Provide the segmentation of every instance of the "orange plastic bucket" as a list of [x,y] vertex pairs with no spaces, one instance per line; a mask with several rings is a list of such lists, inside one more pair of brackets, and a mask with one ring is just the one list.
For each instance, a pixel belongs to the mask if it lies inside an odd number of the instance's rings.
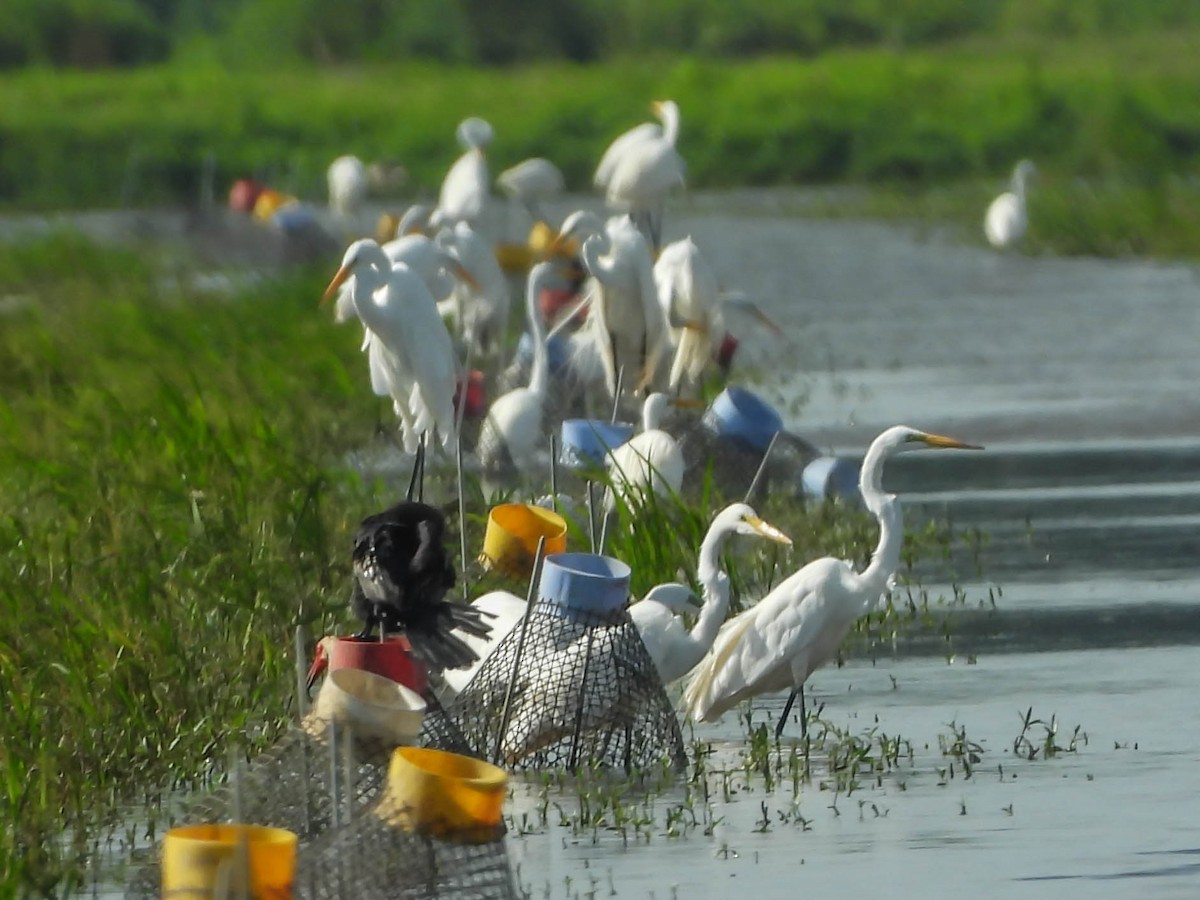
[[214,897],[224,885],[226,895],[234,897],[245,895],[257,900],[278,900],[291,897],[295,870],[297,835],[287,830],[255,825],[227,824],[186,825],[172,829],[164,836],[161,885],[163,898]]

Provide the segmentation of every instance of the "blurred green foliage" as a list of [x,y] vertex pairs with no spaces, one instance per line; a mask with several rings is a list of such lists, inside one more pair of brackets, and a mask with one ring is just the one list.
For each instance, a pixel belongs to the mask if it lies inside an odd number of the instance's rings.
[[743,57],[772,53],[813,55],[833,48],[863,46],[916,47],[970,36],[1009,37],[1036,33],[1064,38],[1200,25],[1200,6],[1192,0],[1156,0],[1144,4],[1119,0],[744,0],[735,4],[720,0],[383,0],[45,0],[7,0],[0,8],[0,68],[42,63],[91,67],[140,64],[176,52],[203,52],[240,65],[305,61],[321,63],[419,60],[494,65],[552,59],[583,61],[651,53]]

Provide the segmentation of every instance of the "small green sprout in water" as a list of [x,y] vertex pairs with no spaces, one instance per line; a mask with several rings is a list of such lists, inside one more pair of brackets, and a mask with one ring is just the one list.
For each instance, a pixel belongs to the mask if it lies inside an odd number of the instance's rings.
[[1086,746],[1089,738],[1079,725],[1075,726],[1066,745],[1062,746],[1057,743],[1058,731],[1057,716],[1052,714],[1048,721],[1033,716],[1030,706],[1022,716],[1022,729],[1013,742],[1013,752],[1026,760],[1034,761],[1040,752],[1043,759],[1049,759],[1063,752],[1077,752],[1081,743]]

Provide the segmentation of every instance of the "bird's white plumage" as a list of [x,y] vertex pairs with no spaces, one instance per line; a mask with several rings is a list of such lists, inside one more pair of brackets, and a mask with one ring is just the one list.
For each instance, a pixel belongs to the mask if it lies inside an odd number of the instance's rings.
[[712,721],[744,699],[788,688],[799,689],[814,670],[833,657],[856,618],[874,608],[883,596],[899,564],[903,538],[901,510],[897,498],[882,491],[882,463],[896,452],[923,446],[969,448],[960,442],[896,425],[879,435],[866,452],[860,475],[860,489],[865,505],[877,518],[880,528],[879,542],[865,571],[857,572],[848,561],[829,557],[814,560],[787,578],[757,604],[725,623],[709,652],[695,670],[684,692],[684,704],[695,721]]
[[713,270],[689,236],[664,247],[653,267],[659,301],[670,329],[674,351],[667,384],[672,392],[678,392],[684,385],[697,386],[718,345],[726,333],[719,286]]
[[492,630],[487,637],[479,637],[456,629],[453,633],[467,643],[478,656],[478,660],[467,668],[443,671],[443,679],[452,696],[462,692],[489,656],[520,621],[524,617],[527,607],[525,599],[506,591],[491,591],[470,602],[472,606],[490,615],[487,621]]
[[438,235],[437,244],[461,264],[473,283],[461,279],[454,287],[454,308],[462,335],[480,354],[487,355],[503,350],[503,341],[507,333],[511,302],[508,279],[499,265],[493,245],[465,221],[460,221],[451,229],[445,229]]
[[663,205],[669,192],[685,184],[685,165],[676,148],[680,118],[677,104],[669,100],[654,104],[654,108],[664,122],[659,134],[644,133],[644,138],[628,142],[616,156],[605,182],[606,200],[612,208],[627,212],[642,230],[651,246],[657,248],[660,242]]
[[593,182],[596,188],[606,192],[614,171],[622,157],[635,147],[649,140],[659,139],[662,134],[662,128],[658,123],[648,122],[637,125],[618,136],[606,149],[598,165],[593,178]]
[[689,631],[683,616],[695,611],[689,601],[692,596],[690,589],[680,584],[657,585],[640,601],[629,606],[629,612],[665,684],[682,677],[701,660],[710,648],[727,613],[730,600],[729,579],[720,567],[720,552],[728,538],[736,534],[763,537],[783,543],[790,543],[781,532],[760,520],[752,508],[740,502],[727,507],[715,516],[705,536],[699,552],[697,578],[702,588],[703,602],[695,625]]
[[614,492],[627,506],[635,506],[646,500],[648,491],[663,497],[677,495],[681,489],[685,468],[682,450],[674,437],[661,429],[661,420],[670,401],[666,394],[656,392],[647,397],[643,405],[643,429],[628,441],[609,452],[608,469]]
[[415,450],[422,431],[440,439],[444,448],[453,448],[456,438],[453,396],[458,384],[459,365],[448,333],[437,312],[436,304],[424,281],[403,263],[394,265],[375,241],[362,238],[347,249],[338,277],[330,290],[349,275],[355,276],[351,302],[368,333],[363,342],[368,354],[373,391],[386,386],[400,419],[405,449]]
[[483,215],[490,198],[490,180],[485,150],[492,137],[491,126],[483,120],[472,118],[460,123],[457,134],[459,140],[466,148],[465,152],[454,162],[444,178],[439,193],[439,199],[430,221],[434,226],[451,225],[461,221],[477,224]]
[[533,358],[528,386],[511,390],[494,401],[483,422],[476,450],[481,466],[488,471],[504,470],[510,462],[519,469],[528,470],[536,464],[536,451],[542,440],[544,424],[544,411],[549,382],[549,361],[546,346],[546,332],[538,304],[540,291],[552,267],[552,263],[538,263],[530,272],[527,288],[526,309],[531,333],[534,339]]
[[585,288],[590,299],[588,316],[584,328],[593,330],[593,339],[603,361],[610,394],[615,394],[617,373],[624,369],[623,390],[631,392],[651,382],[667,345],[667,327],[655,286],[651,256],[646,240],[627,216],[615,216],[602,224],[589,212],[573,213],[563,224],[561,235],[587,236],[580,250],[584,264],[592,278]]
[[565,180],[561,170],[549,160],[538,157],[527,159],[504,171],[497,177],[497,186],[511,198],[532,208],[538,204],[559,196],[564,190]]
[[335,159],[330,165],[327,171],[328,196],[330,209],[337,215],[346,216],[356,213],[366,198],[368,187],[367,168],[358,157],[351,155],[344,155]]
[[1024,238],[1028,224],[1026,203],[1029,179],[1036,173],[1035,167],[1027,160],[1022,160],[1015,168],[1011,181],[1011,189],[995,198],[986,211],[984,223],[985,236],[991,245],[999,249],[1004,249],[1018,245]]

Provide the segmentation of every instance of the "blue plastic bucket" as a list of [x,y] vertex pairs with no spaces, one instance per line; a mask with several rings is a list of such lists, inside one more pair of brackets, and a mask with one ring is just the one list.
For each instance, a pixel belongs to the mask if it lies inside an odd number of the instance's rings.
[[272,217],[273,224],[286,233],[301,233],[313,227],[317,222],[313,209],[307,205],[299,203],[291,203],[278,209]]
[[612,557],[588,553],[557,553],[545,556],[539,588],[539,602],[551,608],[560,615],[569,618],[579,615],[594,617],[608,617],[624,607],[629,597],[631,569],[628,565]]
[[823,456],[813,460],[804,467],[801,474],[801,487],[806,498],[819,501],[828,498],[837,498],[858,503],[860,499],[859,484],[861,460],[839,457]]
[[[569,365],[569,349],[567,341],[561,335],[556,335],[548,339],[547,344],[550,372],[556,375]],[[523,332],[518,341],[516,357],[525,365],[532,365],[533,355],[533,336],[528,332]]]
[[568,419],[563,421],[561,428],[561,446],[559,463],[573,469],[604,466],[609,452],[625,443],[634,435],[634,425],[627,423],[611,423],[602,419]]
[[703,418],[704,423],[718,435],[738,439],[756,450],[765,452],[775,434],[782,429],[782,419],[779,413],[768,403],[749,391],[734,387],[727,387],[710,405]]

